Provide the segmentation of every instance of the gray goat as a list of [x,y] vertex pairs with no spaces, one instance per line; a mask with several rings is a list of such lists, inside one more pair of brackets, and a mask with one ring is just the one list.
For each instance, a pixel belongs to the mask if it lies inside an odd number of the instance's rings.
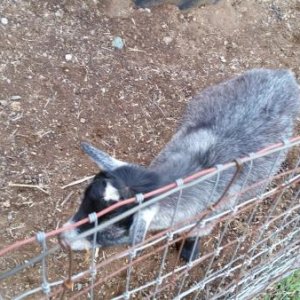
[[[254,69],[223,83],[208,88],[193,98],[189,104],[180,126],[173,138],[147,168],[118,160],[86,143],[81,144],[84,152],[96,162],[101,170],[88,187],[78,211],[67,224],[76,222],[117,202],[140,193],[145,193],[204,169],[229,162],[257,151],[269,145],[292,136],[295,122],[300,110],[300,89],[292,73],[287,70]],[[235,173],[234,167],[220,174],[219,181],[212,198],[211,194],[217,178],[211,178],[182,191],[181,198],[174,216],[179,194],[169,195],[161,201],[97,233],[97,246],[102,247],[124,244],[138,243],[143,241],[147,231],[153,231],[165,229],[171,226],[172,220],[176,223],[186,220],[205,210],[216,202],[224,192]],[[286,151],[279,154],[273,154],[254,160],[250,171],[250,163],[244,165],[238,177],[227,191],[227,195],[231,200],[217,209],[216,213],[233,206],[262,191],[258,188],[254,191],[246,193],[238,198],[233,195],[240,190],[247,175],[247,184],[251,185],[277,173],[286,155]],[[93,224],[85,224],[74,230],[65,231],[62,235],[62,241],[75,250],[80,250],[91,246],[92,237],[75,239],[79,234],[93,227]],[[198,225],[190,232],[180,255],[187,260],[196,258],[199,253],[199,248],[194,239],[209,234],[212,228],[208,226],[205,230]],[[98,219],[99,224],[131,208],[133,204],[119,209]]]

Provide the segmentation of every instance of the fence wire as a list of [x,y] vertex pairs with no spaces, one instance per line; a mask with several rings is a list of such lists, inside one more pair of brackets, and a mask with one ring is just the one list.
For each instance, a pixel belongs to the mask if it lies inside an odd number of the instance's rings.
[[[11,262],[6,270],[0,274],[0,299],[155,299],[253,299],[265,291],[267,287],[288,275],[295,269],[300,269],[300,136],[274,145],[235,161],[199,172],[153,192],[120,202],[75,224],[46,233],[40,232],[34,237],[10,245],[0,250],[0,260]],[[162,231],[149,234],[142,243],[126,247],[115,247],[111,249],[93,249],[88,252],[67,252],[60,247],[56,238],[61,232],[88,222],[95,224],[93,228],[79,235],[78,239],[92,235],[92,243],[96,246],[96,233],[129,216],[155,203],[162,201],[171,194],[178,196],[170,228]],[[175,223],[175,217],[178,213],[183,193],[194,185],[206,180],[213,180],[214,184],[210,197],[214,205],[189,219]],[[272,155],[275,167],[279,157],[287,151],[291,152],[281,170],[278,174],[264,178],[259,182],[249,183],[252,171],[258,159]],[[197,226],[204,230],[214,228],[209,235],[195,238],[200,244],[201,254],[197,259],[186,262],[181,259],[179,254],[188,233]],[[233,183],[242,166],[247,170],[240,189],[229,196],[224,192],[223,198],[215,199],[215,192],[218,187],[222,173],[234,169]],[[99,225],[97,218],[121,206],[138,201],[139,205]],[[12,259],[16,253],[24,253],[26,259],[21,262]],[[231,207],[232,199],[245,198],[245,195],[252,195]],[[221,204],[228,209],[212,214]]]

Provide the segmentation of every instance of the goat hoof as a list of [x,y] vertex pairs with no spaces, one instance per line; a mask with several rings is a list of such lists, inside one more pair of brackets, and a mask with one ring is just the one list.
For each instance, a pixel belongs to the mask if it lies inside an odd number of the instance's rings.
[[[200,252],[199,239],[190,238],[185,240],[182,250],[180,254],[181,258],[188,262],[189,261],[193,261],[197,259],[200,255]],[[194,246],[195,242],[196,243],[195,248]],[[194,252],[193,250],[194,249]]]

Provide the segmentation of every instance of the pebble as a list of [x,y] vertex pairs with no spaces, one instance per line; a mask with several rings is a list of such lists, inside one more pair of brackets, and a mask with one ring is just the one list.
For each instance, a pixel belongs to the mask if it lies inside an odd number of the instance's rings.
[[11,201],[7,200],[2,203],[3,207],[8,208],[11,206],[10,202]]
[[226,63],[227,62],[225,58],[223,57],[225,56],[220,56],[220,58],[221,62]]
[[167,45],[169,45],[172,41],[173,39],[169,36],[167,36],[163,38],[164,43]]
[[121,37],[118,37],[118,36],[114,38],[112,42],[112,46],[117,49],[122,49],[124,46],[124,42]]
[[4,17],[2,17],[1,20],[1,24],[6,25],[8,24],[8,19]]
[[71,61],[73,56],[71,55],[73,54],[66,54],[65,57],[66,62],[67,61]]
[[21,106],[20,102],[12,102],[11,105],[11,109],[14,111],[21,111]]
[[15,96],[11,96],[11,100],[20,100],[21,98],[21,96],[17,95],[13,95]]
[[139,8],[138,10],[142,12],[151,13],[151,10],[148,8]]
[[63,17],[64,12],[62,12],[64,11],[60,9],[56,11],[55,14],[56,17]]
[[4,106],[2,107],[7,106],[8,102],[5,100],[0,100],[0,106]]
[[[7,218],[8,222],[11,222],[12,221],[14,217],[13,218],[13,213],[10,211],[8,214]],[[7,199],[7,201],[8,201],[8,200]]]
[[86,119],[84,118],[80,118],[80,122],[84,124],[86,121]]

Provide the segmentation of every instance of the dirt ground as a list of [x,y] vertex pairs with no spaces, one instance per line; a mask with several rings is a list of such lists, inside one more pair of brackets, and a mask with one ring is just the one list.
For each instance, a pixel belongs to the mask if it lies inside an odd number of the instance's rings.
[[[121,159],[146,165],[159,151],[171,136],[190,97],[203,88],[254,67],[290,68],[300,80],[300,0],[262,0],[251,1],[225,0],[216,5],[203,7],[183,12],[170,4],[150,9],[134,9],[128,1],[67,0],[63,1],[19,1],[1,0],[0,7],[0,140],[0,248],[24,238],[32,236],[38,231],[49,231],[61,225],[71,216],[78,206],[85,183],[64,189],[60,188],[73,181],[93,174],[98,170],[80,150],[80,141],[87,140]],[[0,259],[0,272],[28,256],[23,252],[16,252],[8,259]],[[123,39],[125,46],[120,50],[114,49],[112,42],[117,35]],[[41,185],[43,190],[10,186],[12,184]],[[5,286],[3,294],[10,295],[11,289]]]

